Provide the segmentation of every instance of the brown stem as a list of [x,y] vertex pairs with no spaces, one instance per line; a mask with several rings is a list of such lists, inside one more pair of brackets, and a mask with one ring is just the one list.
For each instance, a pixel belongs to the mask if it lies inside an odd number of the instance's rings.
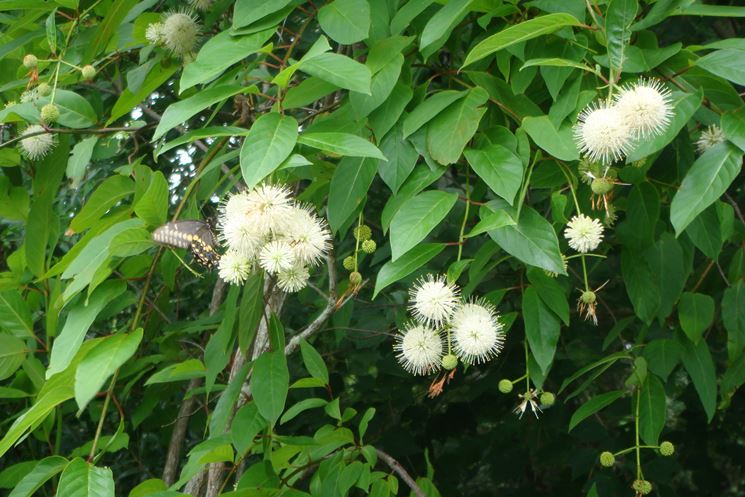
[[376,448],[376,452],[379,458],[385,462],[395,473],[399,475],[417,497],[427,497],[425,493],[412,477],[396,459],[380,449]]
[[[167,452],[167,455],[162,478],[166,486],[170,486],[175,482],[183,444],[187,431],[190,415],[193,411],[197,396],[191,395],[182,402],[177,415],[177,420],[174,426]],[[194,378],[188,383],[187,392],[188,392],[200,386],[201,382],[201,378]]]

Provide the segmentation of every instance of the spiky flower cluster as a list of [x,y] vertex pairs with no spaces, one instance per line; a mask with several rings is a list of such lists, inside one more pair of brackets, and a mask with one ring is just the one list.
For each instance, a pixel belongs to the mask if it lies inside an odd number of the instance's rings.
[[483,363],[497,356],[501,350],[504,341],[503,326],[499,321],[498,313],[492,305],[480,299],[464,301],[460,298],[460,291],[456,285],[447,282],[444,276],[427,275],[417,281],[410,291],[410,301],[409,308],[414,319],[397,334],[394,346],[399,361],[403,368],[415,375],[423,375],[437,371],[442,367],[450,371],[456,367],[458,359],[469,364]]
[[145,35],[146,39],[152,44],[161,46],[167,49],[175,56],[181,58],[190,58],[194,52],[197,45],[200,29],[198,22],[192,15],[182,12],[175,12],[165,16],[162,22],[158,22],[148,25]]
[[587,253],[597,248],[602,240],[604,228],[602,224],[596,219],[591,218],[582,214],[573,216],[568,224],[564,234],[571,248],[581,253]]
[[673,113],[669,90],[657,79],[641,79],[634,84],[624,86],[616,96],[613,103],[593,103],[580,113],[574,131],[575,139],[580,150],[589,160],[607,165],[624,158],[640,141],[660,134],[668,127]]
[[702,131],[697,141],[696,140],[697,151],[701,154],[716,145],[725,141],[725,136],[722,129],[716,125],[712,125]]
[[296,203],[287,187],[262,183],[250,191],[232,195],[221,208],[218,224],[220,237],[227,247],[226,254],[220,259],[219,270],[220,277],[234,285],[241,285],[254,270],[260,269],[276,278],[278,287],[287,292],[297,292],[306,286],[309,276],[308,268],[319,264],[329,248],[331,236],[326,223],[314,213],[311,207]]
[[23,156],[30,160],[39,160],[46,156],[49,151],[55,146],[55,135],[51,133],[46,132],[45,128],[40,125],[30,125],[23,131],[22,136],[32,135],[20,140],[20,150]]

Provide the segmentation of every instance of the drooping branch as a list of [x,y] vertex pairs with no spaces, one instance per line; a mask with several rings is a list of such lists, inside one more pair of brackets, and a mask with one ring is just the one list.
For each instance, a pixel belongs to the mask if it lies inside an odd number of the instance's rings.
[[407,484],[417,497],[428,497],[425,493],[412,477],[398,461],[390,455],[380,449],[376,448],[376,452],[379,458],[385,462],[391,469],[393,471],[400,476],[403,481]]

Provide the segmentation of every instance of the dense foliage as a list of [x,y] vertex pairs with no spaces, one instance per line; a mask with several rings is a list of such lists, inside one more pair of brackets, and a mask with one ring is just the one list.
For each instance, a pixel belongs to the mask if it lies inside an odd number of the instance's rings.
[[[0,489],[12,496],[262,496],[721,495],[745,494],[745,402],[738,390],[745,381],[745,185],[740,175],[745,147],[745,7],[685,0],[335,0],[326,2],[294,0],[0,0],[0,475]],[[282,186],[298,222],[288,223],[285,214],[244,223],[228,204],[261,191],[262,185]],[[254,259],[237,254],[235,232],[263,228]],[[480,312],[456,314],[459,298]],[[218,233],[202,222],[161,226],[175,220],[208,221]],[[303,267],[284,262],[300,250]],[[313,228],[303,249],[296,234]]]

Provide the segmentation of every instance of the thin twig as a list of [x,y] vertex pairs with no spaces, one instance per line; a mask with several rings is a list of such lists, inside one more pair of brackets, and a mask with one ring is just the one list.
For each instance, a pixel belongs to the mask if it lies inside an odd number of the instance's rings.
[[395,458],[380,449],[376,448],[376,452],[379,458],[385,462],[393,471],[399,475],[417,497],[427,497],[425,493],[412,477]]

